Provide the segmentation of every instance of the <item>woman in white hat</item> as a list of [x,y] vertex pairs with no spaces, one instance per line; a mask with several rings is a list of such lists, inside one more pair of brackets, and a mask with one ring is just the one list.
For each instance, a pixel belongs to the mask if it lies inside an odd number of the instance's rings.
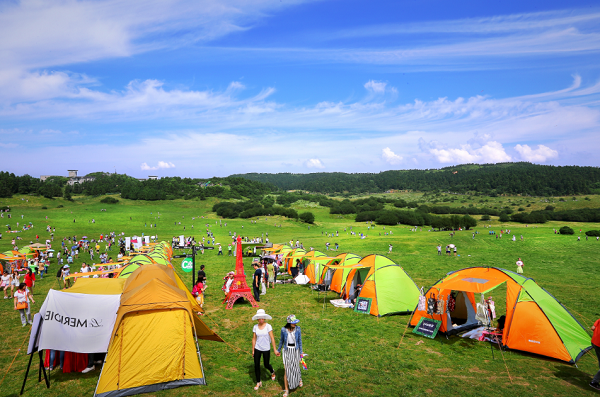
[[252,317],[252,321],[258,321],[258,324],[254,325],[253,330],[252,349],[252,353],[254,360],[256,380],[256,385],[253,389],[258,390],[262,385],[260,374],[261,373],[260,362],[261,354],[263,357],[264,366],[271,372],[271,379],[275,380],[276,376],[273,368],[270,364],[270,348],[272,344],[276,356],[280,355],[276,348],[272,326],[265,321],[268,320],[272,320],[271,316],[265,313],[264,309],[258,309],[256,315]]

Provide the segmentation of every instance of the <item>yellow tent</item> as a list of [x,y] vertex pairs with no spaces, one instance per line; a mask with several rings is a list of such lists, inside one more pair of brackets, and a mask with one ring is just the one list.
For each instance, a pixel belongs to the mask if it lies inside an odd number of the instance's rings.
[[102,397],[117,397],[168,389],[188,385],[205,385],[205,381],[198,347],[195,338],[222,341],[220,337],[208,328],[196,315],[186,292],[180,288],[172,269],[161,265],[146,265],[139,268],[126,280],[112,338],[103,369],[98,382],[95,395]]

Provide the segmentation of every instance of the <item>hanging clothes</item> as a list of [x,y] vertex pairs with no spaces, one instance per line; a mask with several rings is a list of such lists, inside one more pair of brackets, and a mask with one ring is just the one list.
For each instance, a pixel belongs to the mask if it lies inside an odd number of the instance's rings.
[[451,293],[448,297],[448,298],[447,304],[448,312],[453,312],[455,309],[456,304],[456,300],[453,293]]
[[427,307],[427,301],[424,295],[423,286],[420,290],[420,294],[418,304],[417,310],[420,311],[426,311]]

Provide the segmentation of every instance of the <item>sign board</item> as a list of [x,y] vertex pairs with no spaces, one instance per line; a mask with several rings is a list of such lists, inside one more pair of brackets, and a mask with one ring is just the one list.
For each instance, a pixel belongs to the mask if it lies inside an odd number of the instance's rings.
[[359,313],[368,314],[370,313],[370,309],[372,301],[372,299],[370,298],[362,297],[358,297],[355,302],[354,311]]
[[179,255],[174,255],[173,258],[191,258],[192,256],[192,254],[183,254]]
[[422,317],[416,327],[413,329],[413,333],[429,338],[434,339],[442,323],[441,321],[433,319]]
[[182,270],[187,273],[191,272],[192,271],[193,263],[191,258],[187,258],[183,260],[181,264]]

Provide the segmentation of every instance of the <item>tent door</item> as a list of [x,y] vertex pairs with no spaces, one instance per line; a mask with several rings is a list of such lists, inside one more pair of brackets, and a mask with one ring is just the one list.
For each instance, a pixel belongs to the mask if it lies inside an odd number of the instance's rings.
[[447,326],[446,326],[448,335],[452,335],[479,327],[479,323],[475,317],[476,313],[475,308],[471,305],[466,292],[462,291],[457,292],[455,310],[451,313],[447,311]]

